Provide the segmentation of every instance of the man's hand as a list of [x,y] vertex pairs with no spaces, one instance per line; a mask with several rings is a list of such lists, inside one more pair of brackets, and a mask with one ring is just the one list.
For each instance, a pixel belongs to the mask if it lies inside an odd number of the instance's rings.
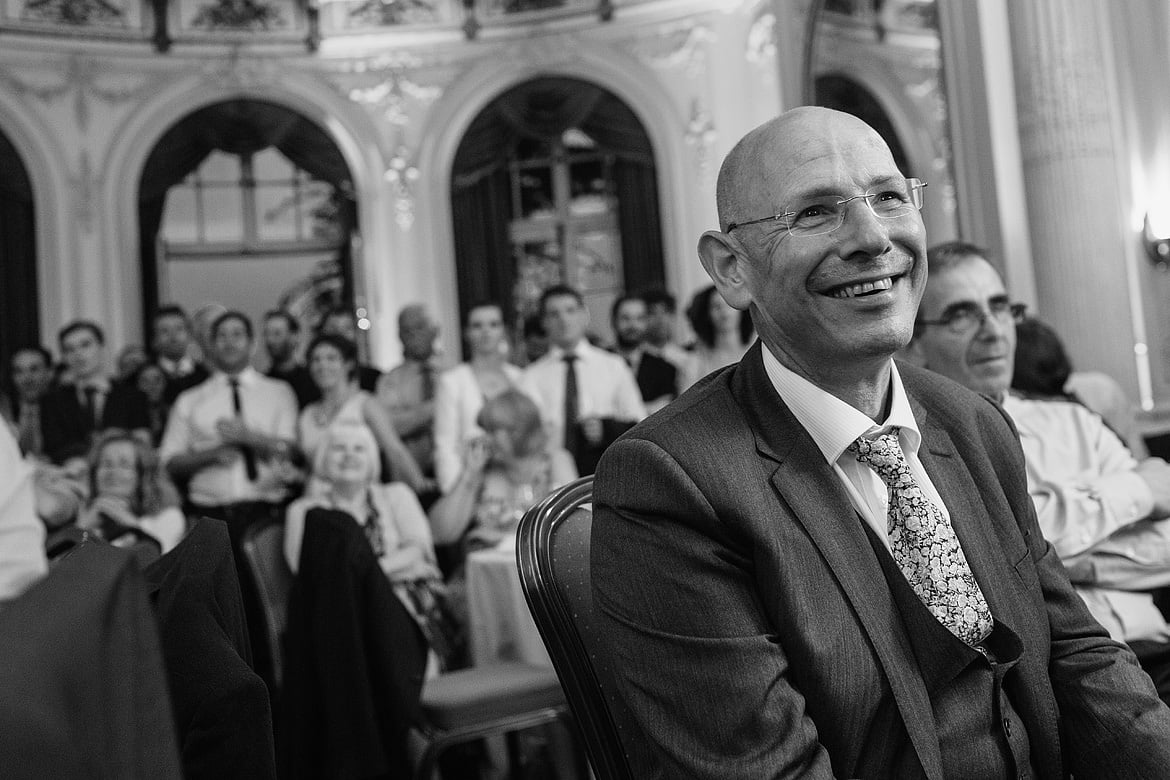
[[240,446],[254,446],[254,436],[252,432],[239,417],[226,417],[216,421],[216,430],[225,443]]
[[1152,493],[1154,504],[1150,517],[1156,519],[1170,517],[1170,465],[1164,459],[1151,457],[1141,462],[1135,471],[1148,485]]
[[601,444],[604,431],[601,419],[596,417],[582,418],[579,423],[581,428],[582,433],[589,444],[596,446]]

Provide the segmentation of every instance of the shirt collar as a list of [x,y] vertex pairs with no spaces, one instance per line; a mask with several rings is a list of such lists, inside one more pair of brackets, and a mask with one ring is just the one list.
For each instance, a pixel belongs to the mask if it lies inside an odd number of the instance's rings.
[[[249,365],[242,370],[236,377],[240,386],[249,386],[253,384],[257,381],[259,374],[256,369]],[[217,369],[217,376],[224,385],[230,384],[231,377],[227,374]]]
[[901,428],[900,443],[905,451],[916,454],[921,442],[921,434],[918,428],[896,365],[891,359],[890,379],[891,401],[889,414],[882,424],[876,424],[865,414],[782,365],[765,345],[762,351],[765,369],[776,391],[800,423],[809,433],[829,464],[835,463],[855,440],[862,436],[872,437],[894,427]]
[[587,339],[582,338],[571,350],[566,350],[557,345],[550,345],[549,352],[550,357],[557,361],[562,360],[570,351],[579,358],[594,350],[594,348]]
[[164,356],[159,356],[158,362],[165,372],[171,375],[186,375],[192,373],[195,369],[195,364],[193,359],[189,356],[185,356],[178,360],[173,360]]
[[85,388],[93,387],[99,392],[107,395],[111,387],[111,379],[107,376],[98,376],[84,382],[78,382],[76,386],[83,393]]

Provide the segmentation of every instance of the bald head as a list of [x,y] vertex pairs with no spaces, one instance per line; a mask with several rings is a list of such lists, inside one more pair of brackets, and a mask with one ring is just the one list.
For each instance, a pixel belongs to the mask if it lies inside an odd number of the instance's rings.
[[426,308],[420,304],[406,305],[400,312],[398,317],[399,335],[405,355],[409,360],[425,361],[433,354],[435,338],[438,334],[438,327]]
[[728,224],[744,222],[778,212],[784,204],[773,202],[777,186],[798,173],[801,167],[816,163],[847,141],[869,145],[893,166],[892,157],[886,143],[874,129],[861,120],[847,113],[816,106],[802,106],[790,110],[752,130],[740,140],[726,157],[719,172],[716,195],[720,229],[725,231]]

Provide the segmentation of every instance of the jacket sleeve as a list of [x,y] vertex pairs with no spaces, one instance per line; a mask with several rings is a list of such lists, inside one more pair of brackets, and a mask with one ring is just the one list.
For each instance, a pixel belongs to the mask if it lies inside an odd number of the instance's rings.
[[639,776],[703,778],[832,778],[830,760],[805,709],[805,701],[787,679],[788,662],[765,615],[747,564],[728,552],[719,536],[724,532],[708,501],[678,463],[655,443],[628,437],[610,447],[597,473],[591,559],[595,611],[620,694],[645,735],[650,766],[640,768]]

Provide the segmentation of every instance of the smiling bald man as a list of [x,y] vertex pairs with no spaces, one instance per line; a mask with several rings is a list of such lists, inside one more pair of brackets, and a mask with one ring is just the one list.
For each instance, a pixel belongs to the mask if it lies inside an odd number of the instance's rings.
[[910,340],[927,273],[921,206],[924,182],[903,175],[879,134],[852,115],[804,106],[751,131],[727,156],[716,189],[721,229],[704,232],[697,247],[704,268],[731,307],[750,310],[760,338],[741,362],[715,373],[611,446],[596,472],[591,566],[599,630],[619,698],[638,727],[626,737],[636,777],[738,778],[1170,777],[1170,714],[1131,655],[1091,619],[1039,529],[1028,493],[1021,448],[1009,421],[996,405],[948,380],[891,359]]

